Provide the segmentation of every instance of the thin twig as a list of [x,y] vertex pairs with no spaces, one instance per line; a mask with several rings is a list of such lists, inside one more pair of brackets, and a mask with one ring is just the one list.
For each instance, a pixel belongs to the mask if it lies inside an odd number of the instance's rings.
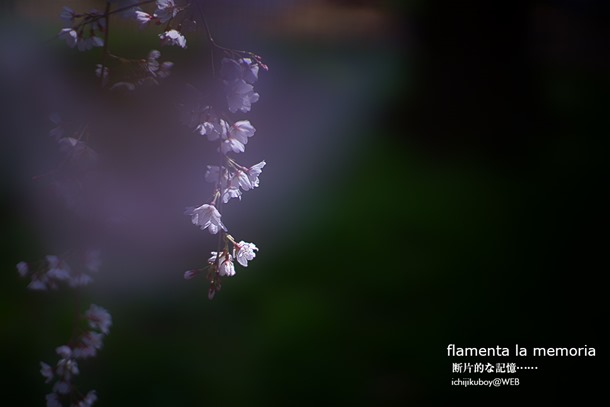
[[200,1],[196,1],[197,6],[202,19],[207,36],[208,40],[210,44],[210,52],[212,71],[212,76],[215,77],[216,75],[215,71],[214,52],[213,48],[217,46],[215,43],[211,33],[211,31],[207,22],[203,8]]
[[104,75],[106,72],[106,61],[108,53],[109,25],[109,21],[110,9],[111,5],[110,1],[106,1],[105,17],[105,22],[104,41],[102,53],[102,57],[100,75],[100,84],[103,89],[104,86]]

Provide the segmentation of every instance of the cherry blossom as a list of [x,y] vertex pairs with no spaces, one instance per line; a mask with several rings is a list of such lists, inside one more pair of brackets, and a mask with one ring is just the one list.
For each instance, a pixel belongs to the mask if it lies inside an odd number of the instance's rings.
[[243,121],[238,121],[233,124],[229,129],[229,137],[239,140],[244,145],[248,143],[248,138],[253,136],[256,130],[251,124],[248,120],[241,120]]
[[169,30],[164,32],[158,35],[161,40],[161,45],[166,46],[170,46],[174,45],[182,48],[186,48],[186,38],[178,31],[174,29]]
[[49,365],[43,362],[40,362],[41,367],[40,372],[42,376],[46,379],[45,383],[49,383],[53,380],[54,376],[53,368]]
[[65,281],[71,279],[71,269],[69,265],[58,257],[53,255],[47,255],[46,258],[49,268],[47,272],[47,276],[52,279],[60,281]]
[[222,143],[220,149],[222,153],[226,155],[228,152],[241,153],[245,151],[245,148],[244,144],[240,141],[234,138],[229,137],[222,141]]
[[241,79],[242,75],[242,68],[239,63],[239,62],[234,59],[230,58],[223,58],[221,62],[221,67],[220,72],[222,76],[225,80],[230,81],[234,80]]
[[135,10],[133,13],[133,18],[135,18],[139,24],[140,28],[142,28],[146,26],[152,19],[153,21],[153,16],[147,13],[140,10]]
[[91,49],[95,47],[103,47],[104,43],[104,40],[100,37],[94,36],[94,35],[87,38],[85,38],[79,37],[77,42],[76,44],[79,51],[86,51]]
[[223,260],[221,260],[218,268],[220,276],[232,276],[235,274],[235,270],[234,265],[229,254],[229,258],[224,257],[226,258]]
[[43,291],[47,290],[50,285],[53,289],[56,286],[52,284],[49,281],[48,277],[44,274],[42,275],[35,275],[33,276],[31,281],[28,285],[27,287],[32,290],[39,291]]
[[58,362],[56,366],[55,373],[62,378],[67,381],[71,380],[72,375],[79,375],[79,370],[78,365],[74,357],[76,357],[72,352],[72,351],[69,347],[64,345],[57,348],[56,351],[61,358]]
[[188,270],[184,272],[184,279],[189,280],[197,276],[201,271],[202,270]]
[[230,82],[236,80],[243,79],[246,83],[253,84],[258,80],[259,65],[250,58],[241,58],[237,59],[227,58],[223,58],[221,68],[221,73],[226,81]]
[[254,84],[258,79],[259,65],[253,62],[251,58],[243,58],[239,60],[242,69],[242,73],[244,81],[250,84]]
[[[235,270],[233,262],[233,256],[225,252],[222,252],[218,260],[218,271],[220,276],[231,276],[235,275]],[[216,264],[218,254],[214,251],[211,252],[212,256],[207,260],[211,264]]]
[[161,78],[162,79],[167,78],[170,74],[171,69],[174,65],[173,62],[167,61],[161,63],[159,69],[156,73],[157,77]]
[[85,272],[97,272],[101,265],[100,253],[99,249],[87,249],[82,256],[74,256],[75,258],[71,260],[79,260],[79,267],[75,268],[71,267],[64,258],[54,255],[48,255],[45,257],[44,266],[42,265],[32,272],[28,263],[22,261],[17,264],[17,271],[21,277],[26,277],[31,274],[31,281],[27,288],[34,290],[45,290],[58,288],[58,283],[66,283],[71,287],[80,287],[90,284],[93,280],[91,276]]
[[112,319],[110,314],[103,308],[96,305],[92,304],[85,314],[87,320],[90,327],[100,331],[104,334],[109,334],[109,329],[112,324]]
[[247,191],[253,188],[253,187],[249,178],[247,174],[240,170],[238,170],[231,180],[235,180],[235,182],[239,187],[245,191]]
[[235,244],[234,253],[235,258],[236,258],[238,263],[245,267],[248,267],[248,262],[254,259],[256,255],[255,251],[259,251],[255,244],[242,241],[238,242],[240,243]]
[[234,198],[238,198],[241,200],[242,193],[239,187],[238,181],[236,180],[235,176],[232,176],[227,186],[223,186],[222,197],[223,203],[227,203],[230,199]]
[[245,151],[245,146],[248,142],[248,138],[253,136],[255,132],[254,127],[246,120],[235,122],[228,130],[228,133],[224,136],[220,148],[223,154],[230,152],[240,153]]
[[76,404],[75,403],[74,407],[91,407],[97,400],[98,399],[95,390],[92,390],[87,393],[85,397]]
[[20,277],[26,277],[29,272],[29,267],[27,263],[23,261],[20,261],[16,266]]
[[[257,82],[260,68],[267,69],[255,54],[221,47],[212,38],[208,26],[204,24],[208,34],[213,77],[222,53],[226,58],[221,63],[221,75],[217,78],[219,87],[211,86],[203,94],[214,101],[217,96],[223,106],[211,106],[208,99],[200,100],[194,108],[184,112],[190,129],[214,143],[212,149],[218,152],[218,166],[207,166],[204,180],[213,183],[212,195],[201,206],[186,208],[185,214],[191,217],[192,223],[218,237],[218,252],[213,252],[204,268],[184,271],[184,279],[191,279],[200,274],[206,275],[210,285],[207,298],[212,299],[221,287],[221,278],[236,275],[235,262],[244,267],[255,257],[258,249],[253,243],[233,240],[222,221],[222,202],[226,203],[233,198],[241,199],[242,193],[257,188],[264,161],[249,168],[236,162],[228,153],[244,153],[249,140],[257,131],[249,121],[230,113],[248,113],[259,98],[252,85]],[[161,45],[187,48],[187,40],[184,35],[187,23],[194,23],[195,12],[184,19],[176,19],[177,15],[195,3],[188,1],[156,0],[154,12],[150,1],[126,0],[107,1],[104,13],[93,10],[83,12],[64,7],[60,15],[65,27],[59,31],[58,37],[70,47],[85,51],[95,48],[102,48],[94,71],[99,80],[94,83],[103,92],[125,89],[133,90],[143,85],[154,84],[169,76],[174,64],[169,61],[160,61],[161,54],[157,49],[131,59],[122,55],[121,47],[114,45],[115,34],[108,34],[108,28],[117,26],[109,22],[113,16],[121,15],[137,23],[141,27],[160,26],[161,32],[157,32]],[[92,303],[76,321],[70,339],[56,349],[59,360],[54,364],[40,363],[40,373],[46,382],[51,384],[52,392],[47,395],[47,405],[52,407],[67,404],[73,407],[88,407],[97,401],[96,391],[80,392],[71,381],[79,374],[79,360],[96,356],[112,326],[112,317],[107,310]],[[81,184],[87,174],[104,170],[90,165],[101,161],[91,146],[107,146],[97,138],[104,132],[97,128],[97,120],[81,123],[69,132],[59,116],[54,114],[50,118],[55,126],[49,133],[65,156],[61,161],[61,174],[50,181],[67,191],[74,206],[85,208],[90,204],[89,195],[83,197]],[[37,262],[19,262],[16,266],[19,276],[31,279],[27,287],[36,290],[45,290],[68,286],[79,287],[93,282],[91,275],[101,268],[100,250],[91,248],[85,251],[70,249],[55,255],[48,255]],[[91,117],[87,111],[78,111],[78,117]],[[221,95],[214,95],[216,88],[225,92]],[[97,58],[98,52],[91,56]]]
[[201,135],[206,135],[209,141],[214,141],[220,139],[226,139],[229,131],[229,127],[228,123],[224,120],[219,118],[212,112],[211,112],[207,121],[199,124],[195,129]]
[[64,407],[61,403],[58,398],[58,394],[54,393],[51,393],[46,395],[46,402],[47,407]]
[[71,23],[74,19],[76,14],[72,9],[66,6],[64,6],[60,15],[60,19],[63,21],[67,23]]
[[[40,372],[47,384],[55,380],[51,393],[47,395],[47,406],[62,406],[61,399],[72,400],[71,406],[91,406],[97,399],[96,391],[90,391],[83,397],[72,384],[72,378],[80,373],[77,359],[89,358],[96,355],[97,350],[101,349],[103,336],[108,333],[111,322],[110,314],[104,309],[94,304],[83,314],[89,325],[95,331],[87,331],[69,342],[73,345],[63,345],[56,348],[56,353],[60,358],[54,367],[40,361]],[[62,261],[52,259],[51,263],[58,264]]]
[[257,164],[250,167],[247,171],[252,187],[255,188],[259,186],[259,176],[262,172],[263,167],[266,165],[266,161],[261,161],[261,162]]
[[156,2],[157,6],[157,10],[154,12],[154,16],[159,19],[160,23],[165,23],[176,16],[180,10],[176,6],[173,0],[157,0]]
[[71,386],[69,382],[65,381],[59,381],[54,384],[53,388],[53,392],[60,394],[67,394],[71,391]]
[[73,352],[73,357],[83,359],[96,356],[98,350],[102,348],[103,344],[103,334],[93,331],[88,331],[83,334],[79,339],[78,344],[74,347]]
[[78,35],[76,31],[74,29],[70,28],[64,28],[59,32],[58,37],[64,39],[69,47],[72,48],[77,45],[78,39]]
[[247,83],[242,79],[239,79],[235,81],[227,83],[227,96],[228,108],[230,112],[235,113],[239,110],[244,113],[251,111],[251,105],[259,100],[259,94],[255,92],[253,86]]
[[192,223],[201,227],[202,231],[207,228],[211,234],[216,234],[221,229],[226,231],[226,228],[221,221],[221,215],[214,205],[204,204],[196,208],[190,207],[186,208],[185,213],[187,215],[192,216]]
[[159,64],[158,59],[159,59],[161,55],[160,51],[156,50],[151,50],[148,55],[147,60],[146,69],[152,74],[154,74],[159,68]]
[[82,273],[79,273],[75,275],[69,280],[69,283],[70,287],[75,288],[82,287],[90,284],[93,282],[93,278],[90,276],[86,274]]
[[[206,135],[210,142],[219,142],[218,150],[223,158],[224,166],[207,165],[205,175],[205,181],[215,184],[214,203],[219,195],[222,202],[227,203],[235,197],[241,200],[243,192],[251,190],[259,186],[260,182],[259,177],[266,163],[264,160],[250,167],[244,167],[228,156],[229,153],[243,153],[250,137],[254,135],[256,130],[249,120],[239,120],[228,126],[226,119],[227,115],[218,112],[210,106],[198,104],[192,109],[184,109],[183,123],[192,128],[201,135]],[[240,112],[245,113],[250,111],[252,106],[259,98],[259,94],[254,91],[253,83],[257,81],[260,68],[267,69],[254,54],[237,51],[231,54],[253,55],[253,57],[238,57],[224,58],[221,62],[220,72],[228,105],[228,111],[232,113]],[[212,251],[212,256],[208,261],[211,267],[208,277],[210,286],[207,297],[211,300],[220,289],[220,278],[236,274],[234,260],[246,268],[249,261],[255,258],[258,249],[255,244],[242,241],[238,244],[230,235],[220,234],[226,245],[226,250],[218,254]],[[200,225],[204,230],[207,224],[206,218],[200,219],[193,217],[193,223]],[[196,276],[196,270],[189,270],[183,275],[187,280]],[[185,214],[194,216],[196,211],[190,207]],[[228,248],[229,241],[233,244],[233,252],[229,255]],[[205,208],[208,212],[211,208]]]
[[65,345],[63,345],[56,348],[56,353],[64,359],[70,358],[72,353],[72,352],[71,348]]

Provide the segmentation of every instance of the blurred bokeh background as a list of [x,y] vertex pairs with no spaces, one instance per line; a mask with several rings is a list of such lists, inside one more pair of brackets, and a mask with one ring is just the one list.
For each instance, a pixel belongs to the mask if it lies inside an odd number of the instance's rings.
[[[216,40],[223,45],[257,52],[270,67],[256,86],[262,98],[246,116],[258,130],[241,159],[247,166],[266,159],[260,187],[227,206],[224,218],[234,236],[259,245],[258,257],[224,284],[222,292],[210,303],[204,279],[184,281],[182,273],[205,262],[216,239],[192,226],[182,207],[203,203],[209,194],[202,172],[213,156],[207,144],[174,127],[160,97],[146,92],[147,110],[139,110],[119,96],[114,102],[116,119],[130,129],[128,139],[110,132],[97,144],[106,153],[107,168],[121,175],[126,213],[133,216],[123,228],[101,231],[95,240],[104,248],[105,262],[95,284],[83,291],[79,301],[101,305],[113,314],[113,327],[98,358],[81,363],[81,389],[97,389],[101,406],[452,405],[534,401],[547,405],[575,397],[584,405],[600,392],[607,375],[601,368],[608,361],[607,312],[608,230],[609,6],[602,0],[575,1],[485,2],[293,0],[203,2]],[[31,179],[51,168],[58,158],[49,136],[48,112],[89,103],[96,93],[82,83],[95,82],[93,71],[101,52],[80,53],[50,39],[63,26],[58,16],[63,4],[79,10],[104,7],[101,1],[0,1],[2,137],[0,168],[2,236],[0,287],[0,353],[2,406],[41,406],[49,389],[38,372],[40,361],[55,361],[54,349],[69,338],[75,298],[69,289],[49,293],[29,292],[15,271],[15,263],[58,252],[80,236],[79,222],[49,197],[43,183]],[[451,362],[513,362],[540,367],[536,372],[519,372],[520,387],[491,389],[450,387],[450,378],[483,376],[451,374]],[[447,357],[448,344],[464,347],[596,347],[596,358],[492,358],[463,360]],[[169,87],[198,72],[209,77],[208,49],[200,34],[191,33],[187,51],[162,48],[162,55],[176,63]],[[110,38],[113,49],[145,56],[157,44],[155,29],[139,31],[133,24],[117,22]]]

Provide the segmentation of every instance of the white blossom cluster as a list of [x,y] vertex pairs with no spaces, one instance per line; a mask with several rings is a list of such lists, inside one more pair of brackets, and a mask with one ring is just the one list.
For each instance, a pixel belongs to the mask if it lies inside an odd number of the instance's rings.
[[[238,163],[232,155],[244,152],[249,141],[257,132],[249,120],[232,116],[249,112],[260,96],[254,89],[260,69],[267,70],[260,57],[250,52],[233,50],[219,46],[214,42],[200,7],[199,11],[213,53],[221,50],[225,57],[220,61],[219,80],[227,104],[223,107],[211,106],[206,102],[185,110],[185,123],[194,132],[211,142],[221,158],[217,165],[207,165],[204,179],[215,185],[211,200],[197,207],[186,208],[185,214],[191,217],[192,223],[214,235],[219,235],[219,245],[205,262],[205,268],[186,271],[183,277],[190,279],[205,271],[210,285],[207,298],[212,299],[221,287],[221,278],[236,275],[235,263],[245,268],[256,256],[259,248],[253,243],[234,239],[221,219],[222,207],[234,198],[242,199],[243,193],[258,188],[265,160],[249,166]],[[86,12],[79,12],[67,7],[63,8],[60,17],[64,25],[56,36],[70,47],[83,51],[100,48],[102,56],[94,71],[103,90],[133,90],[139,87],[158,84],[170,75],[174,63],[161,60],[161,53],[153,48],[145,58],[126,58],[112,54],[108,42],[111,15],[119,15],[138,24],[140,28],[161,27],[161,32],[157,33],[160,46],[176,46],[183,49],[187,48],[187,40],[184,34],[196,25],[193,13],[182,13],[196,2],[172,0],[107,0],[104,12],[93,9]],[[59,193],[69,208],[87,215],[103,205],[95,192],[90,196],[89,185],[92,189],[99,179],[98,153],[91,148],[89,136],[102,132],[95,127],[91,132],[87,123],[74,126],[66,122],[56,112],[49,116],[54,126],[49,133],[63,155],[63,160],[51,174],[54,190]],[[66,344],[55,348],[59,359],[53,366],[42,362],[40,372],[53,389],[46,397],[48,407],[70,406],[75,407],[92,406],[98,399],[94,390],[82,395],[72,382],[80,373],[78,362],[83,359],[94,357],[101,348],[112,323],[111,315],[103,308],[92,304],[82,317],[86,329],[76,329],[77,334]],[[57,290],[61,285],[77,288],[90,284],[101,266],[100,249],[89,249],[81,252],[71,251],[61,255],[47,255],[40,261],[33,263],[19,262],[16,269],[21,277],[29,279],[28,288],[37,291]]]
[[54,255],[47,255],[44,261],[32,270],[30,264],[23,261],[16,265],[18,273],[22,278],[30,277],[31,280],[27,287],[32,290],[43,291],[51,289],[57,289],[60,283],[65,283],[71,287],[76,288],[88,285],[94,280],[89,273],[97,273],[101,266],[100,249],[87,249],[82,256],[82,268],[78,270],[73,269],[64,258]]
[[79,393],[73,383],[73,378],[80,373],[77,360],[95,356],[98,350],[102,348],[104,336],[108,334],[112,321],[111,315],[102,307],[92,304],[83,316],[87,324],[87,328],[82,334],[75,338],[67,345],[63,345],[56,348],[56,352],[60,358],[54,367],[41,361],[40,373],[45,379],[47,384],[53,382],[52,392],[46,395],[47,407],[64,407],[63,401],[69,401],[71,407],[88,407],[93,405],[98,398],[94,389],[83,396]]
[[246,113],[250,111],[253,103],[257,102],[259,98],[259,94],[255,92],[253,85],[258,79],[259,68],[267,69],[266,65],[262,64],[259,60],[253,60],[252,58],[245,57],[237,59],[225,57],[222,61],[221,72],[224,78],[224,82],[229,111],[233,113],[239,111]]
[[[94,9],[87,12],[79,13],[68,7],[64,7],[59,17],[71,26],[62,28],[58,34],[59,38],[64,39],[69,47],[84,51],[90,50],[94,47],[105,47],[104,40],[106,32],[106,22],[110,15],[117,11],[109,11],[102,13]],[[157,25],[165,24],[165,30],[158,35],[161,46],[178,46],[186,49],[186,39],[182,33],[171,26],[178,14],[187,8],[187,6],[177,6],[173,0],[159,0],[155,2],[156,8],[152,15],[146,12],[137,4],[148,3],[129,0],[117,2],[122,16],[130,20],[137,21],[142,28],[148,25]],[[168,77],[174,62],[167,61],[159,63],[160,52],[152,49],[146,59],[135,59],[119,57],[112,54],[106,55],[121,67],[120,72],[128,72],[128,77],[113,81],[111,90],[122,89],[133,90],[138,86],[149,84],[158,84],[159,80]],[[94,71],[104,85],[108,84],[111,70],[107,63],[97,65]]]
[[[254,136],[256,130],[248,120],[231,121],[228,116],[210,106],[199,104],[183,111],[183,123],[192,128],[194,132],[207,137],[208,141],[218,144],[217,150],[222,157],[223,165],[218,166],[208,165],[205,175],[205,181],[215,184],[215,189],[211,201],[196,207],[186,207],[185,215],[191,216],[192,223],[213,234],[221,233],[221,241],[224,241],[224,248],[220,247],[218,251],[212,251],[205,268],[189,270],[184,273],[185,279],[190,279],[207,270],[207,278],[211,284],[207,296],[212,299],[221,287],[221,278],[235,275],[235,259],[241,266],[248,267],[248,262],[254,259],[258,250],[255,244],[243,241],[237,242],[231,235],[227,234],[227,227],[223,224],[220,210],[221,204],[226,204],[233,198],[241,199],[243,193],[259,186],[259,177],[266,162],[262,161],[252,166],[244,166],[228,155],[234,153],[243,153],[250,138]],[[238,51],[232,51],[230,57],[223,58],[220,71],[229,113],[249,112],[253,103],[259,100],[259,94],[254,91],[253,84],[257,81],[260,68],[267,69],[258,56],[248,53],[248,57],[242,57]]]
[[126,18],[135,20],[141,28],[151,25],[158,25],[166,24],[165,30],[159,34],[161,45],[166,46],[177,46],[182,48],[186,48],[186,39],[180,30],[181,24],[172,29],[172,23],[180,13],[188,7],[187,5],[183,6],[176,5],[174,0],[158,0],[155,2],[156,8],[152,13],[145,12],[141,7],[137,6],[131,8],[122,15]]
[[[94,47],[104,47],[105,19],[109,16],[93,8],[87,12],[79,13],[65,5],[59,17],[70,26],[62,28],[58,34],[60,38],[64,39],[69,47],[84,51],[90,50]],[[161,45],[179,46],[186,49],[186,39],[178,28],[172,28],[172,23],[179,14],[189,6],[177,6],[174,0],[159,0],[155,1],[156,9],[150,14],[137,5],[145,2],[128,1],[118,2],[123,6],[121,15],[125,18],[136,21],[141,28],[151,25],[166,25],[165,30],[159,34]]]

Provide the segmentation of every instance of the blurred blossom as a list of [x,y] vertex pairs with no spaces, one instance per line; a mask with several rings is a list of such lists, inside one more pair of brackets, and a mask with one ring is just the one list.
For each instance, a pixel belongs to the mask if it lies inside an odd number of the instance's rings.
[[156,0],[157,9],[154,13],[154,16],[159,19],[160,23],[165,23],[176,16],[180,10],[176,6],[173,0]]
[[112,321],[110,314],[103,308],[96,305],[92,304],[85,314],[86,319],[88,320],[89,326],[93,329],[101,331],[104,334],[108,334]]

